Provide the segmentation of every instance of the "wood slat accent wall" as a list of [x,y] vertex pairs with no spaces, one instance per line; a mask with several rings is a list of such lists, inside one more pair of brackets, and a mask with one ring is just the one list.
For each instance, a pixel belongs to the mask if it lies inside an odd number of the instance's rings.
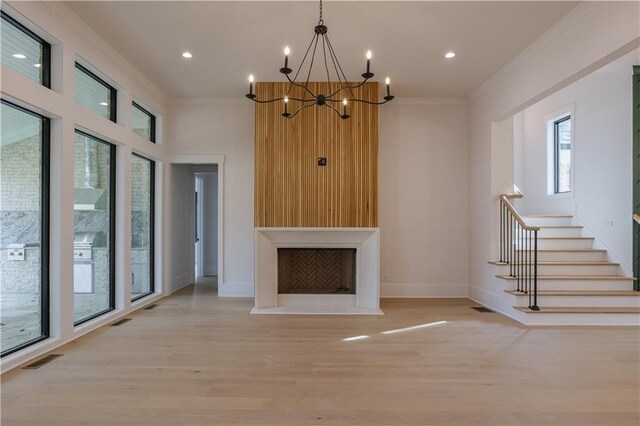
[[[315,106],[305,109],[292,119],[282,118],[283,103],[256,104],[255,177],[255,227],[378,227],[378,107],[361,103],[349,103],[348,110],[351,119],[341,120],[331,108]],[[284,96],[289,85],[285,83],[257,83],[256,88],[257,99],[264,99]],[[374,101],[378,99],[378,83],[368,83],[354,91],[357,97]],[[330,89],[327,83],[310,83],[313,92],[327,94],[338,87],[334,84]],[[290,98],[305,98],[304,90],[297,87],[289,93]],[[288,112],[293,113],[301,104],[290,99]],[[318,157],[327,157],[327,166],[318,166]],[[335,104],[342,112],[342,105]]]

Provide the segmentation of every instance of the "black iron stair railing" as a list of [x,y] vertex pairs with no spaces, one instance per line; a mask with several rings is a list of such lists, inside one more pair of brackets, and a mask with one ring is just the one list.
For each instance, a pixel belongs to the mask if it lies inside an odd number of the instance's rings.
[[521,292],[528,295],[529,310],[540,310],[538,303],[538,235],[539,227],[527,225],[512,205],[510,199],[522,198],[522,194],[501,194],[500,199],[500,262],[509,265],[509,276],[516,279],[516,291]]

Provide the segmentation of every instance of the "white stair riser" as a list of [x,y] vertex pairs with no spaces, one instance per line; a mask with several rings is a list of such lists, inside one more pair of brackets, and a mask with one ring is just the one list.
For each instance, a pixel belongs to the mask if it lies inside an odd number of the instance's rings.
[[[640,307],[640,297],[634,296],[557,296],[538,296],[538,306],[543,307]],[[529,302],[528,296],[514,295],[510,295],[514,301],[513,306],[528,306]]]
[[593,248],[593,239],[588,238],[584,239],[538,239],[538,249],[586,249]]
[[582,236],[583,228],[541,228],[538,232],[538,237],[575,237]]
[[[538,280],[538,290],[627,290],[633,290],[633,281],[627,280]],[[506,290],[515,290],[517,286],[516,280],[507,280]]]
[[531,217],[523,216],[524,221],[528,225],[534,226],[538,226],[565,225],[572,225],[572,217]]
[[560,314],[554,313],[547,314],[543,313],[537,313],[533,314],[527,314],[522,323],[529,325],[564,325],[593,326],[635,326],[640,325],[640,314],[623,314],[619,313],[615,314],[589,313],[573,314],[575,313],[564,313]]
[[546,252],[538,251],[538,260],[541,261],[606,261],[607,257],[606,252],[599,251],[571,252]]
[[[621,272],[619,266],[614,264],[612,265],[552,265],[538,264],[538,275],[608,275],[620,275]],[[511,268],[507,265],[501,265],[499,270],[501,275],[509,274]],[[525,272],[529,271],[533,275],[533,267],[529,270],[527,265],[524,264]]]

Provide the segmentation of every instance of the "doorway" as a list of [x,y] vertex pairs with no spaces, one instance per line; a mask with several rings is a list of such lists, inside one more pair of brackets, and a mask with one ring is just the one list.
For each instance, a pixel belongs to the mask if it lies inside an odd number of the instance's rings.
[[167,169],[167,180],[172,183],[168,210],[171,230],[167,253],[171,260],[168,273],[172,277],[171,290],[173,292],[190,284],[206,284],[218,286],[224,283],[223,222],[223,182],[224,170],[223,166],[224,156],[177,156],[167,159],[171,166]]

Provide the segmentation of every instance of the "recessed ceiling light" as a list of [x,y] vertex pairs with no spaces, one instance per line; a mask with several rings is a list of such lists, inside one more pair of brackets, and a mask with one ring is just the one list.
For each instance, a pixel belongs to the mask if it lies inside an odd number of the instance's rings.
[[17,53],[12,55],[14,58],[21,59],[25,59],[26,57],[25,55],[20,53]]
[[104,106],[108,106],[108,103],[106,102],[101,102],[100,105]]
[[40,68],[41,66],[41,64],[39,63],[37,63],[33,65],[37,68]]
[[450,51],[451,52],[447,52],[444,56],[445,58],[450,59],[456,56],[456,54],[455,53]]
[[192,54],[190,52],[186,51],[182,53],[182,56],[187,59],[192,58]]

